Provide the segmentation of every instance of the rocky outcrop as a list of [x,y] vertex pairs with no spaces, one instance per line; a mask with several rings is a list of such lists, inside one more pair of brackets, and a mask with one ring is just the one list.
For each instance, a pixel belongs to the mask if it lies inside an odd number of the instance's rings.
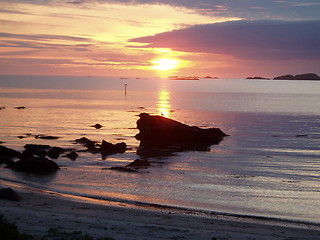
[[174,152],[185,151],[210,151],[210,146],[214,144],[219,144],[227,134],[226,134],[218,128],[212,128],[204,129],[197,127],[187,125],[171,119],[160,116],[152,116],[146,113],[142,113],[138,116],[141,118],[137,121],[137,127],[140,132],[136,135],[136,139],[141,141],[138,149],[137,150],[137,155],[148,158],[173,156]]
[[303,74],[295,75],[296,76],[290,75],[291,74],[279,76],[274,78],[274,80],[320,80],[320,76],[316,75],[318,74],[312,73],[305,73],[307,74]]
[[204,129],[198,127],[192,126],[187,125],[171,119],[160,116],[152,116],[146,113],[142,113],[138,116],[141,118],[137,121],[137,127],[140,132],[134,137],[142,142],[148,144],[156,143],[173,144],[187,144],[196,145],[201,144],[208,145],[217,144],[222,141],[226,134],[218,128],[214,128]]

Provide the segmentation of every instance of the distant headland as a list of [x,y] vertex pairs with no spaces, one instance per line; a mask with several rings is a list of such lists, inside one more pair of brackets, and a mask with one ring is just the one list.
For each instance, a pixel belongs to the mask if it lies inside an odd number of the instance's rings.
[[[275,77],[271,80],[315,80],[320,80],[320,76],[314,73],[304,73],[306,74],[290,75],[292,74],[283,75],[276,77]],[[248,77],[245,79],[255,79],[266,80],[270,80],[272,79],[270,78],[268,78],[257,76],[253,77]]]
[[295,75],[289,75],[291,74],[275,77],[274,80],[320,80],[320,78],[317,74],[313,73],[307,73],[305,74],[300,74],[293,76]]

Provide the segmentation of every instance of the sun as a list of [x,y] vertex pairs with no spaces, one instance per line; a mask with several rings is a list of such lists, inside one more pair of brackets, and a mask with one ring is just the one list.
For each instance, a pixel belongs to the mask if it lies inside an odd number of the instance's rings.
[[171,70],[178,67],[180,64],[180,62],[179,61],[175,59],[166,58],[162,58],[158,59],[151,62],[155,65],[151,67],[154,69],[162,71],[166,71]]

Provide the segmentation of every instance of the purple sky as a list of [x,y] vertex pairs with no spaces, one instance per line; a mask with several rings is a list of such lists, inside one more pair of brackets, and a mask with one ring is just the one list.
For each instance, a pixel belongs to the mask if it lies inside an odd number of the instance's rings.
[[153,61],[160,58],[173,58],[182,63],[174,74],[215,75],[222,77],[244,77],[252,75],[260,75],[272,77],[284,74],[295,74],[311,72],[320,74],[320,0],[202,0],[198,1],[190,0],[42,0],[2,0],[0,12],[0,74],[26,74],[107,75],[128,76],[133,75],[146,76],[154,74]]

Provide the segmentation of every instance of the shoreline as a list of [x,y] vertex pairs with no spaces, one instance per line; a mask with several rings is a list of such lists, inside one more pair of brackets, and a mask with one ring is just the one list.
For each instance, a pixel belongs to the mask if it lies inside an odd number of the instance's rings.
[[238,219],[242,219],[248,222],[253,222],[272,223],[281,226],[288,226],[291,224],[294,226],[299,225],[299,227],[306,225],[308,229],[311,226],[320,227],[320,218],[318,222],[296,219],[276,218],[278,217],[269,216],[246,214],[219,211],[215,210],[208,210],[204,209],[180,206],[168,205],[159,203],[145,202],[134,200],[115,198],[111,197],[107,198],[90,195],[76,195],[64,192],[59,192],[46,188],[42,188],[36,185],[31,185],[18,181],[14,181],[0,177],[0,182],[3,181],[7,184],[0,184],[0,188],[8,187],[19,191],[19,193],[24,192],[31,192],[35,194],[45,194],[49,196],[58,196],[65,200],[99,205],[118,206],[136,209],[141,209],[155,211],[172,211],[183,214],[196,214],[200,216],[231,220]]
[[306,235],[310,239],[318,239],[320,232],[320,224],[316,224],[277,220],[273,219],[265,219],[243,216],[231,216],[220,214],[202,214],[201,212],[187,211],[177,208],[166,208],[147,207],[143,206],[139,207],[133,207],[122,203],[114,204],[108,204],[102,201],[83,198],[76,199],[66,195],[50,192],[27,189],[22,190],[14,188],[22,198],[22,201],[16,202],[5,200],[0,200],[0,212],[8,221],[16,224],[22,233],[30,234],[34,236],[38,239],[46,235],[49,229],[59,229],[60,231],[70,233],[76,231],[80,231],[95,238],[106,237],[110,237],[116,240],[149,239],[233,239],[241,240],[258,239],[274,239],[278,240],[291,239],[305,239]]

